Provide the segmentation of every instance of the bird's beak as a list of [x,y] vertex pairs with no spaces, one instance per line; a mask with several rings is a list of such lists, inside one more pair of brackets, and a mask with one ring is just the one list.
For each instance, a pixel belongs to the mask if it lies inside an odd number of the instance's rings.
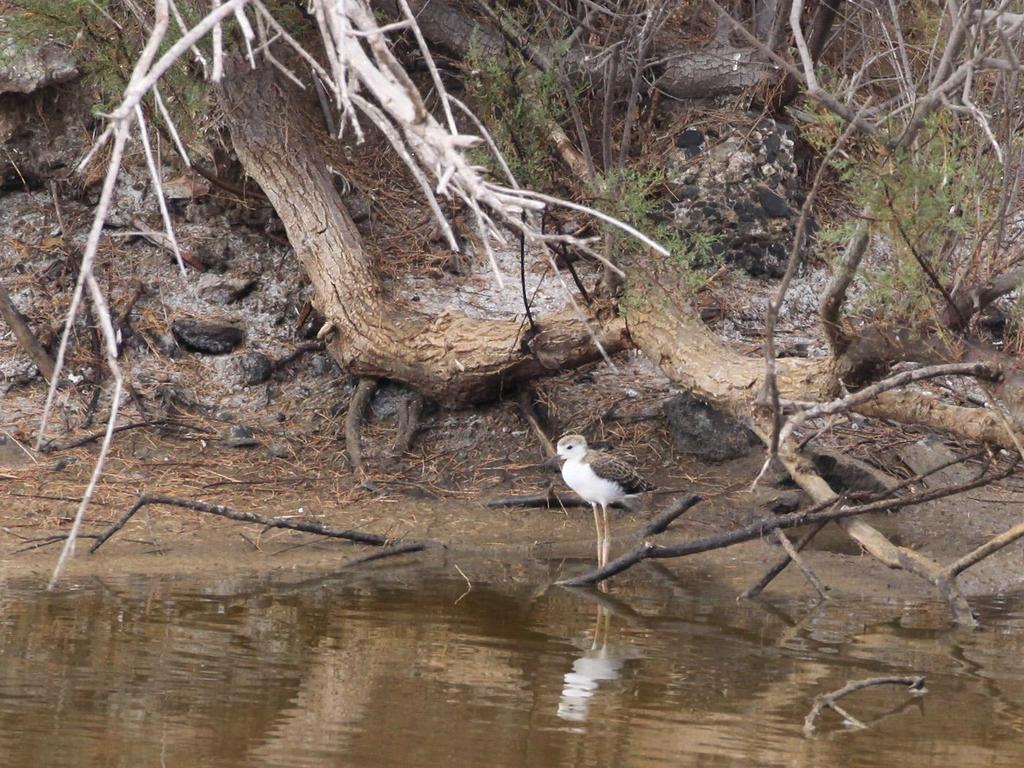
[[562,460],[562,457],[557,454],[555,454],[544,461],[542,465],[549,468],[555,468],[559,467]]

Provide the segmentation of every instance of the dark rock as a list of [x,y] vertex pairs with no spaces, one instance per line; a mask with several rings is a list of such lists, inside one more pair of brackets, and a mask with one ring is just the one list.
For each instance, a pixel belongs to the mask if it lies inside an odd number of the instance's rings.
[[227,436],[224,441],[227,446],[237,448],[253,447],[259,444],[251,428],[240,425],[236,425],[231,427]]
[[63,457],[58,459],[49,466],[50,471],[56,472],[61,471],[70,466],[77,463],[78,459],[71,457]]
[[273,372],[273,361],[266,355],[259,352],[250,352],[243,355],[239,358],[240,381],[245,386],[252,386],[260,384],[268,380]]
[[685,185],[679,191],[679,195],[680,199],[697,200],[700,195],[700,191],[699,187],[692,185]]
[[325,322],[324,316],[307,301],[300,313],[300,323],[296,331],[298,337],[305,340],[311,340],[315,338]]
[[232,324],[186,318],[182,318],[173,321],[171,330],[177,342],[186,348],[196,352],[211,354],[224,354],[232,351],[244,342],[244,334],[243,330]]
[[700,147],[705,141],[704,133],[699,130],[692,128],[688,128],[677,136],[676,143],[677,147],[684,148]]
[[756,191],[757,196],[762,208],[769,217],[776,218],[783,218],[792,216],[793,212],[785,200],[780,196],[766,187],[759,187]]
[[353,222],[358,224],[370,219],[371,213],[371,206],[369,198],[365,195],[356,191],[354,191],[343,197],[343,202]]
[[226,236],[201,245],[196,249],[196,254],[206,270],[219,273],[226,271],[231,259],[230,247]]
[[159,353],[169,358],[174,358],[178,356],[179,352],[179,347],[172,334],[162,334],[158,336],[151,334],[147,335]]
[[894,479],[863,461],[834,450],[812,446],[805,447],[804,452],[811,456],[816,470],[837,492],[848,491],[864,491],[872,493],[886,493],[897,483]]
[[762,505],[765,510],[774,514],[785,514],[796,511],[800,507],[802,499],[802,493],[798,490],[779,492]]
[[753,447],[760,444],[759,439],[749,428],[690,393],[683,393],[667,401],[663,406],[676,447],[679,451],[709,461],[723,461],[748,455]]
[[311,359],[311,365],[315,374],[323,376],[326,375],[336,375],[341,373],[341,369],[333,358],[328,354],[324,353],[314,355]]

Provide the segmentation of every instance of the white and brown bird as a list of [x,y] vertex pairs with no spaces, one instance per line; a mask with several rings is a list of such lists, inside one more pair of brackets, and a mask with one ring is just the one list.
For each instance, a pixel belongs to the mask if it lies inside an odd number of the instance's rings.
[[[655,486],[646,481],[630,464],[613,455],[589,449],[585,438],[577,433],[561,437],[557,445],[557,454],[564,459],[561,471],[563,479],[569,487],[592,506],[597,534],[597,551],[599,568],[607,563],[610,542],[607,506],[612,503],[623,500],[654,489]],[[602,509],[599,516],[598,505]]]

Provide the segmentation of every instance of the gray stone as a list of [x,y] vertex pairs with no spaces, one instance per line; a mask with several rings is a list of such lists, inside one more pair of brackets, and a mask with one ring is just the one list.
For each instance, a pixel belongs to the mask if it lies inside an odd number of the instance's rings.
[[291,452],[288,445],[280,441],[276,441],[271,443],[267,450],[269,455],[275,458],[284,459],[290,458]]
[[767,500],[762,506],[765,510],[774,514],[786,514],[796,511],[800,506],[803,499],[802,492],[798,490],[789,490],[777,493]]
[[219,322],[200,320],[189,318],[182,318],[173,321],[171,329],[174,337],[181,346],[196,352],[211,354],[223,354],[233,351],[244,341],[244,334],[243,330],[234,325]]
[[47,43],[37,47],[18,43],[8,37],[0,45],[0,94],[13,93],[28,94],[45,87],[70,81],[78,76],[78,70],[72,57],[55,43]]
[[360,192],[354,191],[343,197],[343,202],[353,222],[357,224],[369,220],[371,215],[371,204],[369,198]]
[[931,488],[961,484],[973,478],[976,474],[963,463],[955,464],[936,471],[936,468],[959,457],[936,436],[929,437],[911,444],[904,445],[898,451],[899,458],[916,474],[932,473],[922,481],[926,487]]
[[260,384],[268,380],[273,372],[273,361],[265,354],[258,352],[249,352],[242,355],[238,361],[240,376],[240,382],[245,386],[252,386]]
[[326,375],[335,376],[341,374],[341,368],[333,358],[328,353],[322,353],[313,356],[311,360],[312,369],[317,375],[328,376]]
[[663,407],[676,448],[681,452],[709,461],[723,461],[748,455],[760,441],[750,429],[735,419],[716,409],[704,400],[689,393],[684,393],[674,397],[665,403]]
[[237,448],[253,447],[259,444],[251,428],[240,425],[234,425],[229,431],[228,435],[225,439],[225,444],[230,447]]
[[0,467],[14,468],[26,465],[31,461],[31,455],[13,438],[4,433],[0,432]]
[[198,290],[199,296],[211,303],[226,305],[239,301],[249,295],[258,286],[258,279],[254,278],[230,277],[219,277],[206,272],[200,279],[200,284]]

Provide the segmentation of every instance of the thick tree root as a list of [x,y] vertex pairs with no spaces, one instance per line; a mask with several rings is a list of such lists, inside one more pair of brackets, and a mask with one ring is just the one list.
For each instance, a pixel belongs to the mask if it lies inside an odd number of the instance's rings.
[[424,404],[424,398],[420,393],[413,391],[400,403],[398,413],[398,433],[391,452],[397,456],[407,453],[411,448],[420,425],[420,418]]
[[345,421],[345,430],[346,450],[351,465],[356,472],[362,472],[364,468],[361,446],[361,431],[367,409],[379,383],[377,379],[369,378],[362,378],[359,382],[355,391],[350,401]]

